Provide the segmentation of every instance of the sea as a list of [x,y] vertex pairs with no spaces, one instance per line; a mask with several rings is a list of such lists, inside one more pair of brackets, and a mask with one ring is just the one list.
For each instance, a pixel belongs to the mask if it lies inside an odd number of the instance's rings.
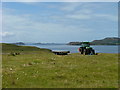
[[[80,46],[81,45],[71,45],[59,44],[61,45],[57,44],[42,44],[44,45],[40,44],[36,45],[27,44],[26,46],[35,46],[39,48],[43,48],[53,50],[57,50],[70,51],[70,53],[78,53],[79,52],[78,49]],[[119,46],[117,45],[93,45],[91,46],[95,51],[97,53],[120,53],[120,50],[119,52],[118,47],[120,47],[120,44]]]

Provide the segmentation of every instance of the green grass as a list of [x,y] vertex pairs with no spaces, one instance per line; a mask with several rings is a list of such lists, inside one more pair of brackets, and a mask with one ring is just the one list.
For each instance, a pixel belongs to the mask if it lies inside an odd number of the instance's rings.
[[[107,54],[101,53],[97,55],[81,55],[78,53],[63,56],[57,55],[52,54],[49,49],[40,49],[35,47],[21,46],[11,45],[7,44],[3,44],[2,67],[3,76],[2,77],[2,82],[3,88],[118,88],[118,54]],[[13,56],[8,54],[12,52],[19,52],[22,54],[20,55]]]

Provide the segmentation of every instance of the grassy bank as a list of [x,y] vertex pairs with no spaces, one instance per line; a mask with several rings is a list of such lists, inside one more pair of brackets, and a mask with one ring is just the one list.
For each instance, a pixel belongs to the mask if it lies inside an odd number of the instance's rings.
[[[50,50],[46,49],[41,49],[34,47],[23,46],[19,46],[7,44],[3,44],[3,53],[2,57],[3,73],[3,80],[2,82],[3,88],[21,88],[19,87],[26,88],[117,88],[118,86],[118,55],[116,54],[100,54],[91,56],[89,55],[81,55],[78,53],[62,56],[58,55],[54,55]],[[20,55],[16,55],[14,56],[9,53],[18,52],[20,53]]]

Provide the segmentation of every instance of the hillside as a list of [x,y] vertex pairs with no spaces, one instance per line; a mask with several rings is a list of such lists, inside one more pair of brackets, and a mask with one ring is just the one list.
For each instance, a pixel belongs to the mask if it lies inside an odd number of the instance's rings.
[[112,37],[114,38],[105,38],[101,40],[95,40],[90,43],[93,45],[116,45],[120,44],[120,38]]
[[[100,40],[95,40],[89,43],[92,45],[120,45],[120,38],[114,37],[107,37],[109,38],[105,38]],[[70,42],[66,45],[81,45],[83,43],[81,42]]]
[[17,52],[21,53],[25,53],[29,52],[30,53],[38,51],[39,52],[44,52],[45,51],[49,52],[52,51],[48,49],[44,49],[31,46],[20,46],[12,44],[0,43],[0,44],[2,47],[2,53],[12,53],[10,52],[14,53],[13,52],[19,53]]
[[10,44],[20,45],[24,45],[26,44],[22,42],[18,42],[16,43],[12,43]]
[[[35,47],[21,46],[14,45],[8,44],[3,44],[2,65],[2,87],[5,88],[118,88],[118,54],[108,54],[100,53],[97,55],[80,55],[79,53],[75,53],[67,55],[56,55],[50,52],[50,50],[44,49],[40,49]],[[13,52],[22,52],[20,53],[22,54],[13,56],[14,55],[8,54],[12,51]]]
[[81,42],[70,42],[66,45],[81,45],[83,43]]

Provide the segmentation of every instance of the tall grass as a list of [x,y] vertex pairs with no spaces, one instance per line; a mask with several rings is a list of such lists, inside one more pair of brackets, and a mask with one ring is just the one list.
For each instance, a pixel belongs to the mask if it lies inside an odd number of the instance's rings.
[[[57,55],[55,55],[48,50],[46,49],[40,49],[35,47],[19,46],[14,46],[8,47],[10,46],[5,44],[4,46],[3,44],[3,56],[2,61],[3,68],[2,66],[3,76],[3,80],[2,82],[3,88],[118,88],[118,55],[116,54],[107,54],[101,53],[97,55],[81,55],[78,53],[71,54],[63,56]],[[14,56],[8,54],[12,51],[13,52],[21,52],[22,54]]]

